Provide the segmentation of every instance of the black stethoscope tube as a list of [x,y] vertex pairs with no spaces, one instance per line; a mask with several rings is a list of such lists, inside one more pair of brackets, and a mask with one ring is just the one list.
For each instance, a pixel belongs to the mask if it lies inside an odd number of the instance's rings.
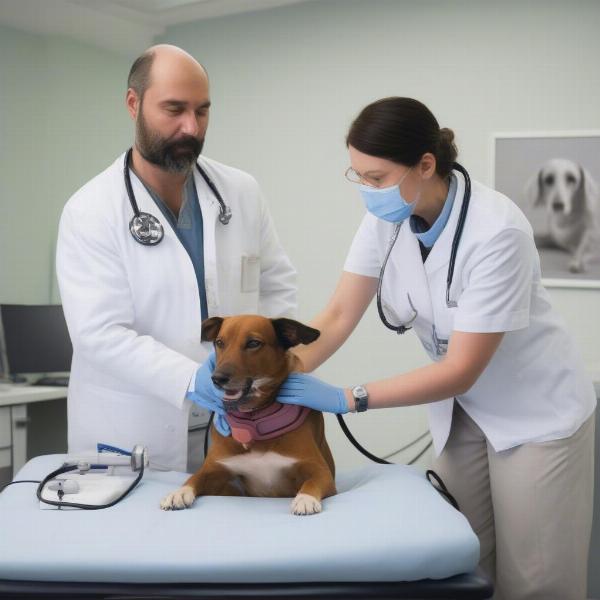
[[[457,170],[463,175],[465,182],[465,187],[462,204],[452,244],[449,262],[446,284],[446,304],[448,308],[457,307],[456,301],[450,300],[450,290],[452,282],[457,253],[468,211],[471,195],[471,182],[470,177],[466,169],[456,162],[453,165],[453,169]],[[403,223],[399,223],[395,227],[390,240],[388,249],[381,268],[378,281],[377,296],[377,307],[380,319],[387,328],[399,334],[403,334],[412,328],[404,323],[397,326],[390,323],[387,319],[384,313],[381,300],[383,279],[388,260],[395,244]]]
[[[124,165],[124,182],[129,201],[134,214],[130,224],[130,231],[134,239],[138,242],[144,245],[155,245],[162,241],[164,234],[162,226],[157,218],[148,213],[142,213],[139,209],[132,186],[130,175],[132,148],[129,148],[125,154]],[[232,215],[230,208],[226,205],[221,195],[216,186],[202,167],[196,161],[196,168],[216,198],[219,203],[219,221],[224,225],[228,224]],[[136,234],[133,225],[134,221],[146,218],[147,226],[156,228],[156,235],[153,239],[150,235],[143,237]]]

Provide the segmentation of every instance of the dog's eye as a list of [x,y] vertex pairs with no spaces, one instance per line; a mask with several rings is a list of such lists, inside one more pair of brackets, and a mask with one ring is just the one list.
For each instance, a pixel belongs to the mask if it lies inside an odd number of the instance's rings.
[[222,339],[221,338],[217,338],[214,342],[214,345],[218,348],[222,348],[224,347],[224,343]]
[[568,173],[566,176],[566,180],[568,184],[573,185],[576,183],[576,177],[572,173]]
[[549,186],[553,185],[554,183],[554,176],[553,174],[549,174],[544,177],[544,183]]
[[247,341],[246,346],[247,349],[252,349],[261,347],[263,344],[260,340],[254,339],[252,339]]

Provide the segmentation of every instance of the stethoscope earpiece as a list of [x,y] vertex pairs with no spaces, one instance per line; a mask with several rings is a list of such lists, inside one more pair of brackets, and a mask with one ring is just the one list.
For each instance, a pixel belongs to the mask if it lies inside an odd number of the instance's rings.
[[[124,181],[129,201],[134,214],[129,224],[129,229],[134,240],[143,245],[152,246],[156,245],[161,242],[164,237],[164,229],[158,218],[151,214],[144,212],[140,212],[133,190],[129,173],[132,148],[129,148],[125,155],[124,164]],[[224,202],[218,190],[215,185],[198,163],[196,163],[196,168],[207,184],[215,196],[219,203],[219,220],[223,225],[227,225],[232,217],[232,213],[230,209]]]

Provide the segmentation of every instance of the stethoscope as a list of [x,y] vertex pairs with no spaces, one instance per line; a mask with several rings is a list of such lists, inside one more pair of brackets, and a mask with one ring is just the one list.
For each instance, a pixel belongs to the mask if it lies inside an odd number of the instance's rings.
[[[124,161],[124,180],[127,193],[134,215],[130,221],[129,229],[132,236],[139,244],[150,246],[156,245],[161,242],[164,237],[164,229],[161,223],[154,215],[144,212],[140,212],[134,194],[129,173],[132,150],[131,147],[126,153]],[[224,225],[228,224],[232,215],[230,208],[226,205],[221,195],[215,185],[200,165],[196,162],[196,168],[207,184],[219,202],[220,208],[219,221]]]
[[[457,302],[450,299],[450,292],[458,247],[466,219],[469,204],[471,195],[471,181],[467,170],[458,163],[453,163],[453,169],[458,171],[463,175],[465,182],[465,187],[462,204],[455,233],[452,244],[448,269],[446,284],[446,307],[452,308],[457,306]],[[412,328],[412,324],[418,316],[418,312],[414,306],[410,297],[407,293],[408,302],[413,312],[411,318],[407,321],[398,325],[391,324],[387,319],[384,313],[381,300],[382,286],[385,269],[390,255],[392,251],[403,223],[402,221],[395,227],[389,243],[388,250],[381,268],[378,282],[377,295],[377,307],[380,319],[386,327],[399,334],[403,334]]]

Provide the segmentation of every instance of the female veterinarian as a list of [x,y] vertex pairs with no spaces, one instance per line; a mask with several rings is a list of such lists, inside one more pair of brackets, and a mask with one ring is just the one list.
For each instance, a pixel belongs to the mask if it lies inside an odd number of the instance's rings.
[[481,543],[481,566],[495,581],[498,599],[582,600],[586,595],[588,551],[592,514],[595,393],[564,324],[551,307],[549,296],[540,283],[540,264],[529,223],[511,199],[470,179],[467,172],[457,163],[452,130],[440,128],[434,115],[420,102],[407,98],[386,98],[366,106],[351,125],[347,138],[351,166],[345,176],[357,183],[367,211],[350,249],[339,283],[327,306],[310,324],[322,331],[319,340],[296,351],[310,372],[323,363],[346,341],[381,285],[378,307],[385,325],[401,333],[412,327],[433,362],[425,367],[348,389],[335,388],[310,375],[292,374],[281,388],[279,400],[333,413],[429,403],[430,427],[437,456],[436,467],[478,535]]

